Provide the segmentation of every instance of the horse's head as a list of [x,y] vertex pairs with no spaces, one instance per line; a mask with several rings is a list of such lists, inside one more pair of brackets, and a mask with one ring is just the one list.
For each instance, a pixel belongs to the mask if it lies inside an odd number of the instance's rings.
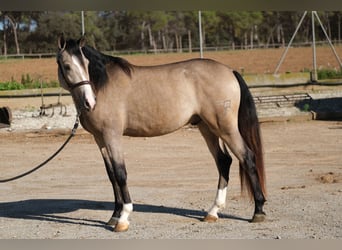
[[57,65],[58,63],[58,78],[61,86],[67,90],[71,92],[72,95],[78,110],[84,110],[90,111],[94,110],[96,102],[96,98],[92,86],[88,70],[89,60],[83,55],[82,48],[85,44],[85,40],[83,36],[78,40],[65,40],[63,35],[61,35],[58,40]]

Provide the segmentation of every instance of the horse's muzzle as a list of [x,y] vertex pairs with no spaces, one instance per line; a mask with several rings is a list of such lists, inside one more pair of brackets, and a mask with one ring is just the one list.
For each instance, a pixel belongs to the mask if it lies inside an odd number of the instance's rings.
[[83,97],[82,104],[84,108],[88,111],[93,111],[95,109],[96,101],[96,97],[90,85],[85,85],[83,88]]
[[89,112],[89,111],[93,111],[95,109],[96,103],[96,97],[91,98],[89,99],[85,97],[84,100],[84,101],[83,105],[85,109]]

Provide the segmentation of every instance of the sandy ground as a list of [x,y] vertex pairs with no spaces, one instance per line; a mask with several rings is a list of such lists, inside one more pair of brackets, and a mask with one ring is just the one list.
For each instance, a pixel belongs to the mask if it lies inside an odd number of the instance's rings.
[[[253,203],[240,196],[240,186],[238,178],[238,162],[234,159],[232,168],[226,207],[221,213],[218,223],[205,223],[201,220],[214,201],[218,175],[213,160],[197,128],[184,128],[167,136],[152,138],[125,138],[125,152],[130,192],[134,202],[134,211],[130,217],[131,223],[129,231],[124,233],[115,233],[105,223],[113,213],[113,193],[98,149],[90,135],[81,129],[61,154],[37,172],[20,180],[0,185],[0,239],[26,239],[79,239],[90,238],[123,239],[148,238],[188,238],[199,239],[227,238],[308,239],[313,238],[338,239],[342,238],[342,161],[340,156],[342,151],[342,121],[307,121],[287,122],[263,122],[262,128],[265,151],[268,191],[268,200],[265,206],[268,220],[257,225],[248,222],[253,212]],[[54,117],[34,118],[41,103],[40,98],[9,99],[0,98],[0,107],[9,105],[13,112],[14,120],[11,129],[0,129],[0,179],[11,177],[29,169],[49,157],[66,139],[73,124],[73,109],[68,107],[68,117],[60,116],[57,111]],[[228,64],[237,69],[244,67],[246,73],[261,73],[272,71],[283,50],[275,50],[269,54],[249,50],[247,56],[241,52],[211,53],[210,57]],[[0,64],[0,81],[22,77],[18,72],[49,81],[56,78],[55,59],[6,61],[6,67]],[[310,49],[288,55],[283,70],[296,72],[310,66]],[[148,65],[166,62],[164,56],[128,56],[131,62],[141,65]],[[329,50],[319,54],[318,58],[328,55],[319,65],[334,67],[334,58],[329,48],[324,48]],[[168,62],[183,59],[177,54],[167,55]],[[72,105],[71,96],[62,98],[62,103]],[[45,99],[46,104],[57,102],[57,96]],[[280,115],[287,115],[288,109],[282,109]],[[258,65],[258,57],[263,60]],[[35,75],[38,67],[40,75]]]
[[[340,155],[342,151],[342,122],[333,121],[261,123],[265,150],[268,193],[268,200],[265,206],[268,221],[254,225],[248,222],[253,212],[253,204],[247,199],[240,196],[237,161],[234,159],[232,168],[226,208],[220,213],[221,219],[216,223],[205,223],[200,220],[212,204],[216,193],[217,173],[213,161],[197,128],[185,128],[167,136],[151,138],[132,138],[126,137],[124,142],[130,192],[134,202],[134,211],[131,216],[131,225],[129,231],[124,233],[115,233],[105,223],[111,215],[113,207],[113,193],[99,152],[91,136],[83,130],[79,130],[76,136],[61,154],[46,166],[35,173],[20,180],[0,185],[0,238],[70,238],[74,239],[91,238],[127,239],[138,238],[264,238],[272,239],[297,238],[321,238],[334,239],[342,237],[342,161]],[[0,130],[0,152],[1,178],[10,177],[27,170],[52,154],[66,138],[69,130],[45,130],[36,131],[28,130],[13,132]]]

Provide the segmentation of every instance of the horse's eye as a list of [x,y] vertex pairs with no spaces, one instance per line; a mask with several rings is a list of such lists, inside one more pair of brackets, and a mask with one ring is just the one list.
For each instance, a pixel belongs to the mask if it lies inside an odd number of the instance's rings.
[[65,68],[64,66],[65,71],[69,71],[71,69],[70,65],[65,65]]

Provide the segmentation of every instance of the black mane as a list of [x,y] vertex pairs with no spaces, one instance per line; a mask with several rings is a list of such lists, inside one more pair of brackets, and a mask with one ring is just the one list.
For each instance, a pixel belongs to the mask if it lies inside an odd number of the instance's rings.
[[[84,55],[89,61],[89,65],[88,70],[89,70],[90,80],[94,85],[97,90],[104,86],[107,82],[108,76],[106,69],[106,64],[111,63],[117,65],[129,76],[131,76],[132,69],[132,65],[126,60],[122,58],[118,57],[113,57],[102,53],[89,46],[82,47],[82,51]],[[68,52],[77,56],[82,56],[79,50],[79,46],[76,40],[71,39],[66,42],[66,48],[65,48]]]
[[107,81],[108,79],[107,71],[105,66],[109,63],[113,63],[119,66],[127,75],[131,76],[132,66],[129,62],[122,58],[118,57],[113,57],[102,53],[89,46],[84,46],[83,48],[82,46],[82,51],[87,59],[89,60],[89,68],[90,80],[99,87],[103,86]]

